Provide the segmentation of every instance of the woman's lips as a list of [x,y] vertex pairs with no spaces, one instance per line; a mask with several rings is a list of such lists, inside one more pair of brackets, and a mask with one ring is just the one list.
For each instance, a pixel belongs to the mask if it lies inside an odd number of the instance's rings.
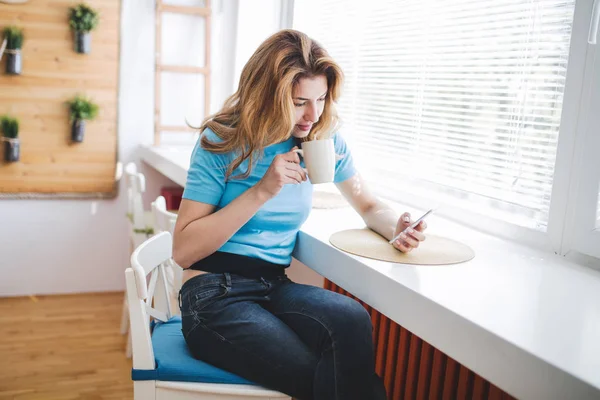
[[300,125],[298,124],[296,125],[300,130],[305,131],[309,131],[311,129],[312,125],[313,124],[307,125]]

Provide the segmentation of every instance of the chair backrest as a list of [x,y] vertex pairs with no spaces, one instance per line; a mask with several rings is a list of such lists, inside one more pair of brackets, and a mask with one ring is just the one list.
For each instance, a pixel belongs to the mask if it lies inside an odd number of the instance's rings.
[[152,210],[154,221],[154,225],[155,233],[166,231],[170,232],[173,236],[174,224],[177,217],[177,214],[166,210],[166,199],[162,196],[158,196],[152,204]]
[[123,175],[123,166],[122,162],[118,161],[115,166],[115,181],[120,181]]
[[[125,270],[127,297],[129,310],[132,339],[133,359],[133,368],[138,369],[155,369],[154,356],[151,339],[150,328],[150,317],[164,322],[171,318],[171,308],[166,284],[165,267],[170,262],[172,255],[172,235],[168,232],[161,232],[142,243],[133,253],[131,257],[131,267]],[[157,288],[166,298],[165,302],[152,302]]]
[[146,229],[144,215],[142,195],[145,191],[146,184],[144,174],[137,172],[137,167],[132,161],[126,165],[125,170],[128,198],[128,208],[127,212],[131,216],[133,228],[136,229]]
[[[166,199],[162,196],[158,196],[152,204],[152,209],[154,220],[154,229],[155,233],[166,231],[170,232],[173,235],[175,225],[178,214],[167,211],[166,206]],[[183,270],[171,258],[170,263],[173,272],[172,289],[174,293],[178,293],[182,286]],[[174,309],[175,313],[179,314],[178,310]]]

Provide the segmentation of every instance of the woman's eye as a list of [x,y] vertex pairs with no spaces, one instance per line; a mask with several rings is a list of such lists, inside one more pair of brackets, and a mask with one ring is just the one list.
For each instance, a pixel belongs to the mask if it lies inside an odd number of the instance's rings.
[[[297,107],[301,107],[306,105],[306,102],[301,102],[303,103],[295,103],[293,104]],[[326,97],[321,98],[317,99],[317,101],[322,102],[324,102],[326,99]]]

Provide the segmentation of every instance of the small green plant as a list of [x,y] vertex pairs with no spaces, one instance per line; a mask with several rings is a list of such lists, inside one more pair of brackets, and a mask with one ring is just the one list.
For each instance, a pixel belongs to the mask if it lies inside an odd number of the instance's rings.
[[89,32],[96,28],[99,22],[98,12],[85,4],[83,3],[78,5],[70,8],[69,24],[74,31],[78,32]]
[[0,119],[0,126],[2,130],[4,137],[11,139],[16,139],[18,136],[19,127],[19,123],[16,118],[12,118],[8,116],[2,116]]
[[91,100],[79,95],[75,97],[67,103],[69,107],[70,114],[70,118],[71,122],[78,120],[93,120],[97,116],[99,108],[98,105],[94,104]]
[[20,50],[22,47],[24,37],[22,29],[15,26],[9,26],[4,29],[3,33],[4,37],[7,41],[7,49],[12,50]]

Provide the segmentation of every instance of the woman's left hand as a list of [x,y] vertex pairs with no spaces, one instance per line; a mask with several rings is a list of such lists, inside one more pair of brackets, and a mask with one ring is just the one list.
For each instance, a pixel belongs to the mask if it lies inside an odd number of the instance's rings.
[[408,227],[415,221],[410,220],[410,213],[405,213],[400,216],[394,234],[393,238],[399,233],[407,229],[399,238],[392,243],[395,248],[405,253],[408,253],[419,246],[420,242],[424,241],[426,237],[423,233],[427,226],[426,222],[422,221],[413,229]]

